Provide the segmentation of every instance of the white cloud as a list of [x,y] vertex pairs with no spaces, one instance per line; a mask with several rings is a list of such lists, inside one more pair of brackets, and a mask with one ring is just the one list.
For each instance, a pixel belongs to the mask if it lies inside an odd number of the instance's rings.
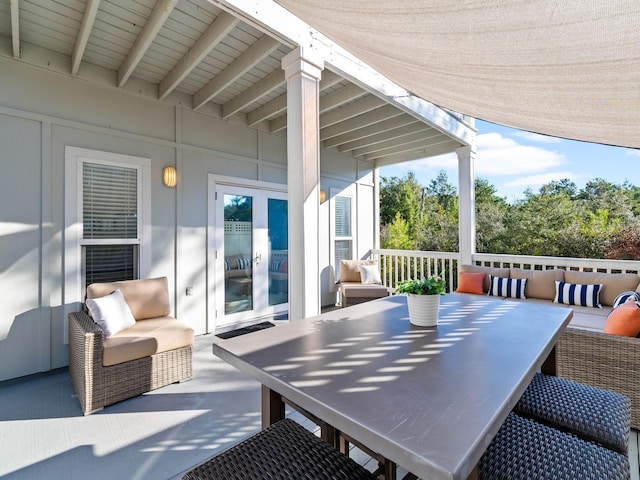
[[512,139],[504,137],[497,133],[490,133],[477,136],[477,145],[476,174],[480,176],[492,176],[496,175],[507,176],[517,176],[528,175],[545,172],[559,167],[566,163],[566,158],[564,154],[551,150],[542,147],[523,145]]
[[625,153],[628,155],[633,156],[640,157],[640,149],[627,149]]
[[532,187],[541,186],[553,181],[558,181],[564,179],[568,179],[575,182],[581,178],[581,175],[567,171],[562,172],[552,172],[529,176],[525,177],[521,177],[512,181],[505,183],[504,186],[509,187]]
[[[540,147],[523,145],[513,139],[505,137],[498,133],[489,133],[477,135],[477,154],[475,164],[475,175],[481,177],[508,176],[515,177],[526,176],[545,172],[559,167],[566,163],[566,158],[564,154]],[[457,172],[458,164],[456,154],[446,154],[438,156],[420,160],[412,164],[410,168],[417,171],[433,171],[444,170]]]
[[557,144],[562,142],[561,138],[539,134],[531,132],[521,131],[515,131],[514,136],[533,142],[544,143]]

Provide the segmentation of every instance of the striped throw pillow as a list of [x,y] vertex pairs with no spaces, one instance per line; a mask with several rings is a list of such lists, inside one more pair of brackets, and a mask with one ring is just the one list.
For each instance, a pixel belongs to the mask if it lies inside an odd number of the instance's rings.
[[635,291],[627,291],[619,294],[615,299],[612,306],[615,308],[623,304],[632,297],[636,302],[640,300],[640,293],[639,293]]
[[271,271],[274,272],[278,272],[280,268],[281,262],[279,261],[273,261],[271,265]]
[[507,278],[490,275],[490,287],[488,295],[491,296],[498,296],[503,297],[525,299],[525,288],[527,279],[523,279]]
[[581,306],[602,308],[599,299],[599,295],[602,288],[602,284],[573,284],[564,282],[556,281],[556,294],[554,302],[563,304]]
[[238,270],[239,269],[245,269],[250,267],[251,261],[250,259],[241,257],[236,260]]
[[229,261],[225,259],[224,262],[224,270],[226,271],[230,271],[230,266]]

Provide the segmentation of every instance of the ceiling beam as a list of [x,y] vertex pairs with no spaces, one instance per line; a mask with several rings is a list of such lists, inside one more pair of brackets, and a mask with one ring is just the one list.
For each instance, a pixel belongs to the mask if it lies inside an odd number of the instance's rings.
[[446,142],[438,145],[437,146],[427,147],[410,152],[401,153],[378,159],[375,160],[375,166],[378,167],[431,157],[448,153],[450,153],[457,148],[461,146],[460,142],[451,139]]
[[401,145],[394,148],[390,148],[382,152],[378,152],[374,154],[364,156],[364,159],[370,161],[376,161],[383,158],[397,156],[402,154],[415,152],[421,154],[423,158],[439,155],[445,153],[450,153],[455,147],[459,147],[460,143],[450,138],[443,136],[441,141],[436,142],[432,144],[427,143],[423,140],[421,140]]
[[325,113],[320,116],[320,128],[324,128],[329,126],[368,112],[387,104],[385,101],[373,95],[369,95],[357,101],[334,110]]
[[382,122],[369,126],[360,128],[344,134],[339,135],[324,141],[324,146],[327,148],[334,147],[349,142],[378,135],[381,133],[391,129],[400,127],[414,123],[416,119],[407,115],[388,119]]
[[320,91],[323,91],[329,88],[334,86],[344,80],[344,78],[337,74],[329,70],[326,69],[321,72]]
[[193,104],[194,110],[197,110],[221,92],[245,73],[269,55],[279,47],[280,43],[269,36],[264,35],[248,48],[238,57],[206,85],[193,95]]
[[88,0],[85,9],[79,31],[72,55],[71,75],[77,75],[94,23],[100,4],[100,0]]
[[253,126],[260,122],[269,118],[285,110],[287,106],[287,94],[283,93],[267,103],[248,113],[247,118],[247,123],[249,126]]
[[369,146],[352,150],[352,156],[357,157],[365,156],[379,152],[383,152],[401,145],[420,141],[424,143],[439,137],[443,137],[442,133],[431,128],[429,130],[417,132],[404,136],[377,143]]
[[408,125],[386,130],[375,135],[368,136],[360,139],[347,142],[338,146],[338,151],[341,153],[383,142],[384,141],[397,138],[420,131],[425,131],[431,128],[419,121],[414,119],[414,122]]
[[346,103],[356,98],[364,96],[367,92],[360,87],[350,83],[332,92],[327,94],[319,99],[319,110],[320,114]]
[[[321,114],[335,107],[348,102],[354,99],[365,95],[366,93],[363,89],[353,84],[348,84],[324,96],[319,99],[319,113]],[[283,115],[271,121],[269,127],[270,132],[276,132],[284,129],[287,125],[287,116]]]
[[286,82],[284,71],[279,68],[254,84],[249,88],[227,102],[222,107],[222,117],[225,119],[261,98],[282,85]]
[[118,86],[121,87],[125,84],[141,60],[166,20],[167,20],[173,9],[179,0],[158,0],[144,26],[140,32],[134,44],[122,64],[118,73]]
[[160,82],[158,90],[158,96],[161,101],[181,83],[184,79],[235,27],[240,22],[237,18],[225,12],[221,12],[206,30],[166,77]]
[[[256,109],[248,114],[247,118],[249,126],[253,126],[262,121],[272,117],[286,110],[287,103],[286,92],[267,103]],[[343,80],[340,76],[328,70],[324,70],[322,73],[322,78],[319,85],[320,91],[323,91],[334,86]],[[286,125],[286,115],[285,117],[285,127]]]
[[10,0],[11,29],[12,33],[12,49],[14,58],[20,58],[20,45],[19,22],[19,0]]
[[405,115],[405,113],[390,104],[362,115],[358,116],[337,124],[325,128],[320,131],[321,140],[326,140],[339,135],[381,122],[394,117]]

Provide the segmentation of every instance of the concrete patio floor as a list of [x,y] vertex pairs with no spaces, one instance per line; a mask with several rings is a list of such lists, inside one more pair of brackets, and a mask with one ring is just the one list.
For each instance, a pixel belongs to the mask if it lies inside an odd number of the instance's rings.
[[[194,378],[189,381],[168,386],[138,397],[110,406],[95,414],[83,417],[67,369],[35,377],[0,383],[0,479],[70,479],[89,478],[93,480],[110,479],[179,479],[184,472],[260,429],[260,385],[213,355],[211,345],[219,339],[213,335],[196,336],[194,351]],[[631,463],[633,480],[640,479],[638,464],[638,433],[632,433]],[[358,450],[351,455],[370,470],[375,468],[374,462]],[[288,413],[310,429],[315,428],[296,412]]]

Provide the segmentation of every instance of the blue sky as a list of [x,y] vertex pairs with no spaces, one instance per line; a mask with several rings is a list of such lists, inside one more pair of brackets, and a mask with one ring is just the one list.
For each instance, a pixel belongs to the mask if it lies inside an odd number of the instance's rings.
[[[556,138],[513,129],[478,120],[475,125],[478,130],[475,176],[485,178],[497,188],[497,194],[510,202],[523,197],[524,190],[529,187],[536,193],[542,185],[554,180],[570,179],[580,188],[584,187],[585,183],[595,178],[603,178],[610,182],[621,183],[628,179],[632,184],[640,186],[640,150],[622,148]],[[446,172],[451,183],[457,186],[457,159],[454,153],[381,168],[380,176],[403,176],[410,170],[415,173],[420,184],[426,186],[442,169]]]

